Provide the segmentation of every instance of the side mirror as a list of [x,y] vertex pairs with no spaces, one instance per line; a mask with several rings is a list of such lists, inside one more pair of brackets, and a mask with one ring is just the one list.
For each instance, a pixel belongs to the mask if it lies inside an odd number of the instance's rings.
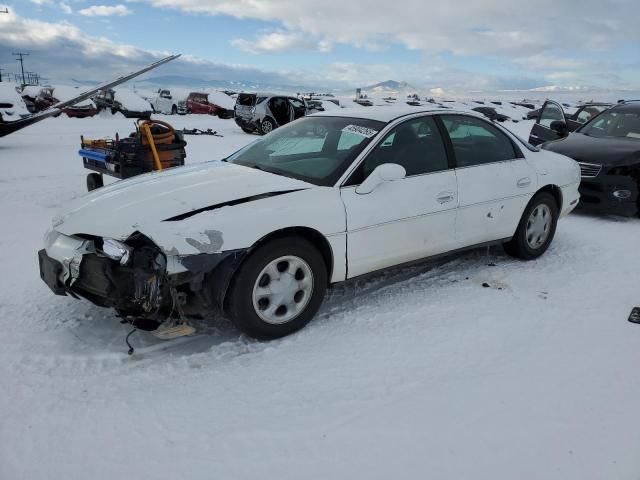
[[389,163],[387,163],[377,166],[372,173],[365,179],[363,183],[356,188],[356,194],[366,194],[370,193],[379,185],[383,183],[403,179],[406,175],[406,169],[400,165]]
[[567,124],[564,122],[560,120],[555,120],[557,121],[552,121],[550,125],[550,129],[561,135],[566,135],[568,130]]

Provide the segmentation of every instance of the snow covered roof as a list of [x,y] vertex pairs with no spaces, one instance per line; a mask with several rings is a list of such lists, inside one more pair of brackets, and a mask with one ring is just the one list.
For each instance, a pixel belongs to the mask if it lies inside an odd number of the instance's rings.
[[149,102],[145,100],[133,91],[128,89],[115,89],[115,99],[123,105],[126,109],[133,111],[147,111],[151,110],[151,106]]
[[[53,95],[61,102],[74,98],[80,95],[89,89],[86,87],[79,87],[81,88],[65,85],[53,85]],[[87,100],[82,101],[75,104],[77,106],[89,106],[94,104],[91,100],[87,99]]]
[[223,108],[233,110],[235,105],[235,100],[228,95],[222,92],[215,90],[209,90],[206,92],[208,95],[208,99],[210,103],[217,105]]
[[23,115],[28,115],[29,113],[20,94],[16,90],[16,84],[8,82],[0,82],[0,103],[6,103],[14,105],[8,109],[0,109],[0,113],[11,118],[5,118],[5,120],[10,119],[15,121],[14,115],[20,116]]

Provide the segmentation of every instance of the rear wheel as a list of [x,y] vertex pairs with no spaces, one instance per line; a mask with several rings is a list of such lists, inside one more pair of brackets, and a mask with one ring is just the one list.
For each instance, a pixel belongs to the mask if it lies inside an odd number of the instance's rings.
[[327,283],[327,269],[322,256],[314,246],[305,239],[294,237],[288,237],[272,241],[256,249],[241,266],[232,281],[227,298],[226,311],[235,325],[249,336],[260,339],[273,339],[293,333],[303,327],[314,317],[323,300]]
[[535,195],[525,210],[519,224],[515,235],[510,241],[504,244],[505,251],[515,257],[525,260],[535,259],[544,253],[548,248],[555,234],[558,216],[558,206],[554,197],[550,193],[542,192]]
[[171,114],[174,115],[176,115],[178,112],[177,106],[175,105],[173,105],[171,110]]
[[275,127],[275,123],[271,118],[267,117],[261,123],[260,134],[265,135],[271,132]]
[[103,178],[101,174],[97,173],[91,173],[87,175],[86,184],[87,182],[87,190],[90,191],[94,190],[103,186]]

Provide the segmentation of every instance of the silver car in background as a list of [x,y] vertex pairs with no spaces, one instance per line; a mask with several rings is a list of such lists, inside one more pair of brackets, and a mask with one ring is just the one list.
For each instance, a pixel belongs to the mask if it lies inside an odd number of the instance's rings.
[[303,116],[307,115],[308,109],[304,100],[292,96],[264,93],[240,93],[236,99],[235,110],[235,120],[238,126],[246,133],[252,133],[256,132],[262,135],[266,134],[279,127]]

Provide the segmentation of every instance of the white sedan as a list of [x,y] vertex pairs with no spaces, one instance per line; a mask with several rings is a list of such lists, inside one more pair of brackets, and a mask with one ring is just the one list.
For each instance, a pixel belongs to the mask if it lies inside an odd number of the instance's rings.
[[100,306],[111,307],[132,324],[167,336],[191,333],[190,321],[220,310],[246,334],[263,340],[296,332],[315,316],[330,285],[397,265],[483,245],[502,244],[509,254],[527,261],[544,253],[554,237],[557,221],[577,206],[580,171],[576,162],[564,156],[534,148],[505,129],[474,113],[374,107],[357,111],[338,110],[305,117],[275,131],[222,160],[144,175],[99,189],[75,201],[56,217],[39,254],[41,276],[56,294],[84,297]]

